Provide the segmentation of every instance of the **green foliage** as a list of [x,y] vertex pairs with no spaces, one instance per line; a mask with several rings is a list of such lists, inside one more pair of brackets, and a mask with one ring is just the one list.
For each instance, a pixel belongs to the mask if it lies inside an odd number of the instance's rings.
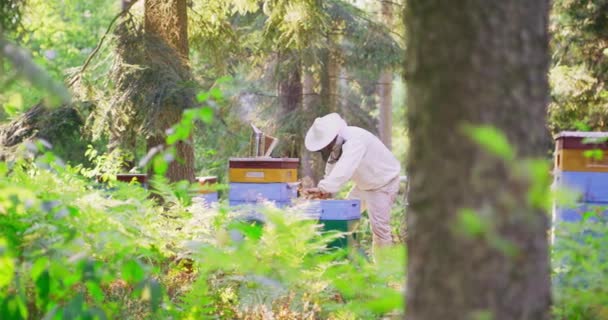
[[[81,169],[61,166],[40,156],[40,164],[21,161],[0,165],[0,316],[11,319],[69,317],[125,318],[138,317],[165,318],[170,315],[179,318],[198,317],[206,314],[227,315],[255,314],[266,309],[294,315],[329,315],[347,312],[357,318],[372,318],[401,309],[405,257],[403,247],[396,247],[377,253],[377,263],[371,263],[356,254],[346,261],[344,252],[327,252],[324,246],[338,234],[322,235],[314,221],[304,219],[297,211],[283,212],[273,209],[266,212],[267,222],[262,226],[240,221],[242,213],[204,209],[200,205],[183,203],[161,192],[165,202],[165,210],[149,199],[149,192],[139,186],[115,182],[111,190],[79,174]],[[174,275],[186,274],[171,260],[176,256],[193,259],[196,272],[190,280],[175,280]],[[92,148],[88,153],[94,160],[98,158]],[[178,192],[175,186],[162,187],[173,191]]]
[[377,253],[377,264],[369,263],[362,256],[354,255],[351,260],[343,260],[344,252],[325,252],[324,246],[337,235],[322,236],[314,221],[304,219],[296,213],[282,212],[268,208],[265,212],[266,222],[262,225],[232,220],[229,216],[216,216],[219,226],[210,237],[210,242],[198,242],[191,245],[192,255],[199,268],[198,278],[189,293],[184,297],[181,309],[192,311],[186,315],[195,319],[212,315],[237,318],[263,314],[274,315],[291,313],[300,317],[314,317],[331,318],[339,311],[347,311],[357,318],[375,318],[383,314],[400,310],[403,299],[399,291],[402,286],[405,255],[402,247],[393,247]]
[[0,3],[0,33],[5,30],[11,31],[17,28],[21,20],[23,7],[25,0],[2,0]]
[[[0,237],[2,273],[0,283],[4,289],[0,293],[0,317],[13,319],[62,317],[68,318],[91,317],[113,318],[119,315],[123,306],[110,302],[112,294],[109,288],[124,280],[130,286],[144,285],[153,281],[151,277],[158,273],[152,266],[162,259],[162,255],[155,247],[161,248],[155,239],[162,239],[163,222],[152,218],[159,215],[151,201],[147,199],[148,193],[136,186],[121,185],[119,190],[110,193],[96,187],[96,183],[79,175],[79,169],[59,166],[53,158],[42,154],[36,164],[20,160],[11,164],[1,163],[4,168],[0,181]],[[153,308],[158,308],[159,294],[157,290],[152,292],[150,301]],[[134,299],[145,298],[142,294],[134,294]]]
[[606,234],[608,229],[605,218],[594,214],[595,218],[595,223],[586,219],[578,223],[565,223],[559,224],[555,231],[555,242],[552,248],[554,289],[554,313],[556,319],[575,319],[586,320],[605,319],[608,315],[608,285],[606,275],[608,271],[607,254],[608,238]]
[[608,8],[608,1],[602,0],[589,1],[577,0],[559,0],[553,2],[553,9],[551,17],[551,22],[553,57],[553,66],[550,72],[550,81],[552,89],[552,102],[549,108],[549,127],[554,132],[575,129],[577,122],[585,122],[592,130],[606,130],[606,123],[607,115],[605,106],[608,102],[608,92],[606,86],[606,78],[608,74],[607,52],[604,43],[608,37],[606,30],[607,20],[604,14]]

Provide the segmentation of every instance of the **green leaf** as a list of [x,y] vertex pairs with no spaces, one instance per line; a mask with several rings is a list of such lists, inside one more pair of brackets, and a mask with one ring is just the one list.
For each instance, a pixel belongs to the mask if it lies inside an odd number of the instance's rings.
[[144,279],[145,275],[145,271],[141,264],[136,260],[129,260],[123,265],[122,270],[122,278],[126,281],[133,284],[140,281]]
[[6,299],[0,299],[0,319],[11,319],[19,320],[28,318],[28,311],[23,300],[17,295],[8,296]]
[[17,114],[22,111],[23,105],[23,98],[21,94],[17,93],[12,93],[8,98],[8,100],[4,107],[5,112],[10,116],[13,116]]
[[213,109],[210,107],[204,107],[200,109],[200,119],[207,124],[208,124],[212,123],[213,119]]
[[93,281],[86,281],[86,286],[88,290],[88,292],[98,304],[104,301],[105,296],[101,288],[97,282]]
[[239,221],[235,221],[228,226],[229,229],[234,229],[242,232],[246,237],[250,239],[257,240],[261,239],[263,232],[263,226],[258,224]]
[[548,160],[531,160],[524,162],[527,166],[531,182],[531,184],[527,194],[529,203],[535,207],[548,211],[550,210],[553,200],[551,196],[551,188],[550,188],[552,180],[550,174],[551,166]]
[[5,177],[8,172],[8,164],[7,166],[6,162],[0,162],[0,177]]
[[590,126],[585,123],[585,122],[578,120],[579,121],[575,121],[574,125],[578,131],[590,131]]
[[219,88],[215,87],[211,89],[209,93],[210,93],[213,98],[218,101],[223,99],[223,94],[221,90]]
[[37,281],[36,280],[42,273],[44,271],[48,268],[49,264],[49,258],[45,256],[38,258],[34,263],[31,269],[30,274],[33,281]]
[[593,149],[589,150],[585,150],[583,153],[584,157],[589,158],[595,160],[602,160],[603,158],[603,151],[600,149]]
[[483,220],[479,216],[474,210],[470,209],[463,209],[459,211],[457,225],[459,230],[464,232],[468,235],[474,237],[483,235],[487,231],[487,227]]
[[48,270],[44,270],[37,278],[35,282],[36,286],[37,297],[39,298],[42,305],[46,305],[48,303],[50,291],[50,275]]
[[208,100],[210,96],[210,93],[208,92],[199,92],[196,97],[198,102],[204,102]]
[[13,258],[9,254],[6,240],[4,238],[0,238],[0,288],[3,288],[9,285],[13,279],[15,271],[15,266]]
[[481,125],[483,126],[466,126],[465,131],[472,140],[489,152],[499,157],[504,160],[511,161],[515,158],[515,153],[504,134],[497,129],[491,126]]
[[582,220],[584,221],[588,221],[589,219],[594,217],[595,215],[596,214],[592,211],[585,211],[582,215]]
[[[216,84],[220,84],[227,83],[231,82],[233,78],[230,76],[223,76],[219,78],[215,81]],[[250,1],[257,10],[257,6],[258,7],[256,2],[254,1]],[[238,1],[240,0],[236,0]]]
[[153,168],[155,173],[159,175],[164,175],[167,171],[169,166],[168,162],[164,159],[163,153],[156,155],[153,160]]

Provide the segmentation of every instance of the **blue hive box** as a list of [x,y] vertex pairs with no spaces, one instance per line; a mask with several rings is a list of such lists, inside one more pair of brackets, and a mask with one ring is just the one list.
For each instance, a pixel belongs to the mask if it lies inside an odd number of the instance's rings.
[[197,194],[194,198],[200,199],[205,201],[208,204],[210,204],[218,202],[218,193],[216,192],[212,193],[202,194]]
[[[261,205],[263,200],[257,200],[259,201],[253,200],[254,201],[234,200],[229,200],[229,206],[231,207],[248,206],[255,207]],[[278,208],[284,208],[290,205],[291,204],[290,202],[280,201],[272,201],[268,200],[271,202]]]
[[337,220],[344,221],[361,219],[361,207],[360,200],[311,200],[305,208],[303,209],[306,214],[319,219],[320,220]]
[[297,197],[297,189],[296,185],[287,183],[230,183],[229,198],[230,201],[235,201],[256,202],[260,200],[268,200],[280,203],[287,202],[285,203],[290,203],[292,199]]
[[591,222],[604,221],[608,221],[608,203],[579,203],[578,205],[570,207],[559,207],[555,209],[554,214],[554,223],[567,222],[574,223],[583,221],[583,217],[587,216],[587,220]]
[[563,171],[561,172],[557,172],[555,176],[556,185],[560,187],[566,187],[574,190],[580,193],[582,202],[600,203],[604,203],[608,204],[608,173],[598,172],[585,172]]

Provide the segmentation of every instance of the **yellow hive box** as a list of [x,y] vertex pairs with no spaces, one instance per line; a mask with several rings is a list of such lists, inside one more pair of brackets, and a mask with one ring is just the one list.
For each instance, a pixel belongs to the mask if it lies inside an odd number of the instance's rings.
[[296,182],[298,178],[299,159],[295,158],[274,158],[264,157],[262,158],[233,158],[229,159],[229,178],[230,182],[245,183],[269,183],[292,182]]
[[231,182],[254,183],[267,183],[290,182],[297,182],[297,169],[273,169],[251,168],[229,168],[229,178]]
[[555,168],[562,171],[596,172],[608,172],[608,151],[596,149],[597,150],[567,149],[556,150],[555,163]]

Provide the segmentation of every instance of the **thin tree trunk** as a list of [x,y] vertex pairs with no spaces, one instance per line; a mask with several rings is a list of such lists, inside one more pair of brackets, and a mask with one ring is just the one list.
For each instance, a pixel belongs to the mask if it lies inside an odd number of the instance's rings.
[[296,120],[297,115],[302,113],[302,82],[301,75],[300,58],[296,52],[292,51],[287,51],[279,56],[277,65],[278,83],[279,110],[276,114],[277,123],[274,124],[279,127],[283,136],[283,140],[281,148],[282,150],[281,155],[290,157],[299,158],[301,155],[300,150],[303,143],[303,138],[301,133],[302,122]]
[[[177,51],[176,52],[182,57],[175,57],[178,59],[188,60],[188,56],[189,48],[188,43],[187,20],[187,7],[186,0],[145,0],[145,32],[157,36]],[[176,159],[170,163],[167,175],[170,181],[178,181],[183,180],[194,181],[195,176],[194,169],[194,153],[192,145],[192,139],[191,137],[186,141],[180,142],[175,145],[176,149]],[[181,106],[163,106],[165,115],[170,123],[177,123],[181,118]],[[149,149],[165,143],[165,132],[169,127],[159,129],[164,133],[149,137],[147,143]]]
[[[408,215],[408,249],[407,320],[459,319],[526,320],[545,320],[550,318],[550,286],[547,233],[548,227],[547,215],[527,201],[529,181],[513,176],[509,166],[470,141],[462,133],[463,124],[489,124],[503,131],[521,157],[541,157],[544,152],[543,145],[547,138],[545,117],[548,100],[548,36],[547,27],[549,4],[548,0],[530,1],[513,0],[452,2],[432,0],[410,0],[404,12],[408,41],[405,67],[408,90],[408,123],[411,144],[408,165],[410,184]],[[474,216],[485,222],[486,236],[473,236],[460,233],[461,209],[473,209]],[[504,250],[505,246],[512,246],[513,250]]]
[[327,63],[327,73],[328,79],[327,83],[328,87],[328,104],[329,112],[339,112],[339,84],[340,64],[338,59],[337,52],[329,52]]
[[[303,114],[308,123],[311,123],[309,117],[306,117],[306,115],[310,114],[314,108],[313,104],[314,86],[314,77],[311,71],[307,69],[307,67],[303,65],[302,78],[302,106]],[[302,143],[301,150],[301,155],[302,177],[310,177],[316,183],[315,175],[313,169],[313,161],[312,156],[310,152],[306,150],[305,146]],[[304,136],[308,128],[304,128],[301,134]]]
[[[297,111],[302,107],[302,87],[301,72],[299,63],[293,63],[286,70],[282,70],[279,82],[279,100],[281,111],[284,115]],[[281,67],[282,63],[277,66]]]
[[[391,68],[381,71],[378,81],[377,90],[379,101],[379,128],[380,138],[385,145],[390,149],[392,148],[392,84],[393,76]],[[388,28],[391,28],[392,24],[392,7],[390,2],[386,1],[382,1],[381,8],[381,16]]]

